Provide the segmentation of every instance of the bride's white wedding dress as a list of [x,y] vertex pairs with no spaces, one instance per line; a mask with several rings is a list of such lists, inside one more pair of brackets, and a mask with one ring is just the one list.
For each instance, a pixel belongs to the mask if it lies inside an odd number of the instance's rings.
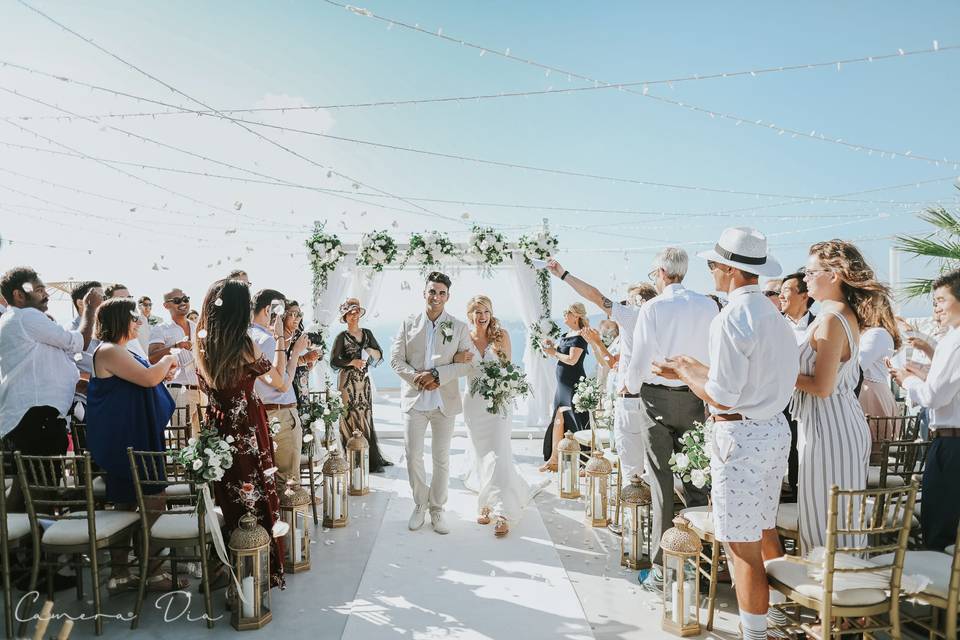
[[[514,463],[511,445],[512,411],[508,411],[507,415],[488,413],[486,400],[469,392],[469,381],[473,379],[468,376],[468,385],[464,400],[464,417],[473,450],[467,455],[468,467],[464,480],[465,487],[478,494],[478,514],[488,507],[493,518],[500,516],[513,523],[519,520],[525,507],[540,490],[549,483],[549,478],[534,487],[527,483]],[[482,355],[473,345],[474,362],[478,364],[497,360],[497,356],[489,346]]]

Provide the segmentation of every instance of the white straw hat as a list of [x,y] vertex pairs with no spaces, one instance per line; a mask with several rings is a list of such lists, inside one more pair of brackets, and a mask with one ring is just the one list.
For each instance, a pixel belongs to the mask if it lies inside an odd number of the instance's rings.
[[724,230],[719,240],[713,249],[698,253],[698,257],[714,262],[734,267],[743,271],[762,276],[771,277],[780,275],[782,271],[781,265],[774,257],[767,252],[767,240],[764,235],[755,229],[748,227],[732,227]]

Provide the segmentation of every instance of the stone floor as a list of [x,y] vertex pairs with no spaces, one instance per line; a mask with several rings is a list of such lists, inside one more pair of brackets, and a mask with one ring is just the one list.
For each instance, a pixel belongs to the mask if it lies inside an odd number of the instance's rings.
[[[661,629],[658,597],[640,588],[635,571],[624,571],[618,565],[619,539],[607,530],[585,526],[581,501],[558,499],[554,482],[544,489],[505,539],[494,539],[491,530],[473,522],[475,503],[457,478],[452,480],[449,516],[452,532],[442,537],[427,528],[413,533],[406,530],[410,496],[400,440],[384,439],[385,454],[397,463],[386,474],[373,476],[372,491],[367,497],[351,499],[351,521],[345,529],[314,531],[312,571],[288,577],[286,591],[273,591],[273,621],[260,633],[279,638],[305,634],[322,638],[505,638],[668,638]],[[215,612],[225,616],[209,631],[202,620],[202,599],[193,588],[193,595],[181,592],[159,599],[150,593],[137,635],[144,638],[205,638],[235,633],[223,608],[223,591],[215,593]],[[735,638],[735,606],[729,586],[721,586],[716,630],[701,637]],[[515,458],[525,477],[538,478],[539,440],[514,439]],[[73,591],[59,592],[54,612],[75,614],[92,609],[92,602],[77,602]],[[106,615],[123,615],[132,610],[133,597],[124,595],[104,599]],[[107,618],[104,636],[116,638],[131,633],[127,623]],[[93,637],[93,622],[78,621],[72,637]],[[454,471],[467,440],[456,437],[452,449]]]

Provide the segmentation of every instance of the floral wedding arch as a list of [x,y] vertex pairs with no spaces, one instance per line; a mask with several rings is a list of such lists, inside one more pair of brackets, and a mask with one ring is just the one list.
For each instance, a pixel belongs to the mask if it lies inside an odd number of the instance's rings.
[[494,228],[474,225],[467,243],[453,243],[445,233],[436,231],[410,234],[402,243],[387,231],[375,230],[364,234],[358,244],[345,244],[334,234],[326,231],[324,223],[315,221],[313,232],[306,243],[313,277],[313,316],[317,330],[329,337],[329,327],[338,321],[338,306],[347,295],[357,297],[368,311],[375,309],[380,295],[384,271],[416,268],[424,274],[430,271],[462,267],[475,268],[485,277],[492,277],[498,271],[512,271],[519,294],[519,312],[527,327],[523,363],[533,393],[526,401],[526,424],[533,426],[546,425],[551,417],[552,401],[556,384],[553,363],[542,353],[541,340],[546,337],[559,338],[562,329],[551,318],[551,280],[549,272],[535,261],[543,261],[555,253],[558,243],[545,222],[539,230],[510,242]]

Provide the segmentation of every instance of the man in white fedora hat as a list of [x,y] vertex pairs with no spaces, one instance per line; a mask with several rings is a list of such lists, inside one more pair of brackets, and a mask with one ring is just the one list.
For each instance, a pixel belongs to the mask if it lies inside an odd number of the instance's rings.
[[718,291],[728,292],[729,303],[711,323],[709,339],[709,367],[688,355],[676,355],[654,365],[657,375],[681,380],[709,406],[713,420],[711,468],[714,523],[716,538],[727,543],[734,562],[737,595],[744,638],[748,640],[766,640],[769,588],[763,560],[781,555],[775,525],[781,485],[787,466],[791,435],[783,412],[793,392],[799,370],[799,354],[794,334],[779,312],[766,300],[758,284],[758,276],[774,277],[782,272],[779,263],[767,253],[767,237],[750,227],[726,228],[714,248],[697,255],[706,259]]

